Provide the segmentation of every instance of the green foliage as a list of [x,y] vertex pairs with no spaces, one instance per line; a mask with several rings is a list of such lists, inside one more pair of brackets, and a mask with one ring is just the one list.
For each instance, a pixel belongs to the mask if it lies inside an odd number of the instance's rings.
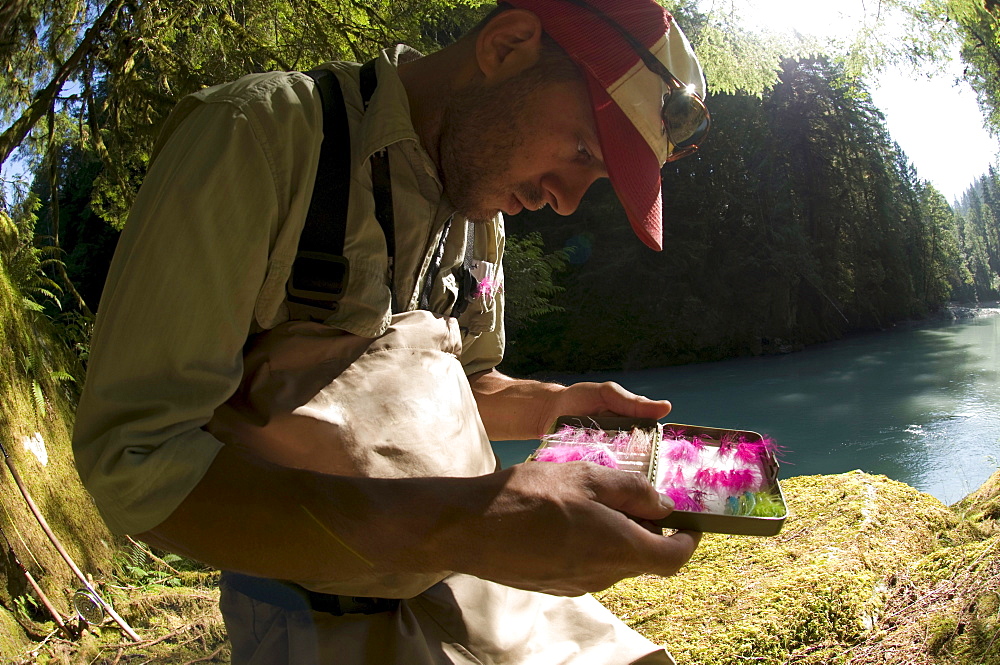
[[61,306],[58,297],[61,292],[59,285],[45,274],[45,268],[59,260],[52,257],[58,253],[55,248],[47,245],[39,248],[36,243],[35,228],[37,220],[36,214],[40,204],[36,197],[30,196],[12,210],[12,214],[0,209],[0,258],[5,266],[10,280],[22,295],[25,309],[36,312],[42,312],[48,302],[57,308]]
[[989,173],[983,176],[967,191],[958,207],[958,242],[963,268],[961,275],[954,285],[956,296],[965,301],[975,302],[1000,298],[1000,174],[992,166]]
[[26,594],[24,595],[19,595],[14,598],[14,604],[16,613],[21,616],[24,620],[32,621],[42,609],[41,603],[32,596]]
[[705,70],[711,92],[732,94],[739,92],[760,96],[777,84],[781,59],[801,52],[799,46],[772,34],[760,34],[751,32],[742,27],[736,15],[719,11],[701,13],[693,2],[672,2],[665,5],[676,16],[685,33],[696,47],[696,51]]
[[[31,194],[19,205],[12,208],[13,215],[0,209],[0,259],[10,286],[20,301],[25,319],[37,323],[49,318],[50,313],[59,311],[61,307],[59,296],[63,290],[47,273],[56,265],[61,265],[57,249],[49,245],[40,247],[36,244],[45,237],[36,234],[38,199]],[[49,413],[49,400],[57,393],[67,397],[75,395],[73,384],[77,380],[62,365],[53,362],[59,355],[59,351],[51,347],[51,342],[41,330],[30,332],[22,327],[17,332],[9,352],[17,361],[16,372],[26,380],[36,415],[39,419]]]
[[542,315],[562,310],[550,302],[551,297],[564,290],[553,283],[553,275],[566,267],[568,251],[560,250],[547,254],[543,251],[541,235],[536,231],[523,236],[509,235],[506,240],[504,271],[506,279],[504,287],[509,302],[505,314],[505,324],[508,331],[515,331],[525,323],[536,320]]
[[115,575],[120,584],[135,587],[148,587],[152,586],[179,587],[201,581],[211,570],[203,564],[172,553],[157,554],[145,544],[128,537],[128,544],[116,552],[114,559]]
[[[94,317],[77,311],[62,312],[54,321],[58,335],[75,354],[80,362],[80,367],[85,367],[89,358],[89,352],[90,340],[94,324]],[[82,377],[78,383],[82,384]]]
[[988,126],[995,134],[1000,132],[1000,20],[996,6],[990,11],[987,7],[990,3],[984,3],[979,0],[952,0],[948,4],[949,15],[954,19],[961,37],[961,58],[966,65],[965,72],[965,79],[975,91]]
[[[712,91],[716,93],[746,93],[759,96],[777,85],[782,60],[821,56],[839,64],[849,80],[874,74],[890,66],[906,65],[928,72],[937,72],[950,58],[950,51],[957,38],[955,26],[949,19],[950,4],[945,0],[883,0],[877,3],[861,4],[861,14],[839,34],[817,36],[798,32],[782,33],[760,28],[748,29],[746,25],[768,25],[760,16],[762,8],[752,0],[730,0],[726,2],[692,2],[688,0],[672,0],[662,3],[679,16],[708,72]],[[976,0],[954,0],[963,3]]]

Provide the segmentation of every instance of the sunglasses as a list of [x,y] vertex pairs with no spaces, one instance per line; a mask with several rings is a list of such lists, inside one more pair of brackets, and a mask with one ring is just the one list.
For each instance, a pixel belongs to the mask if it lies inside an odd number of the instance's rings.
[[667,85],[668,91],[662,98],[661,116],[666,134],[673,148],[665,161],[672,162],[695,153],[708,134],[711,124],[711,116],[702,98],[695,92],[693,85],[685,85],[670,72],[662,62],[623,27],[600,10],[581,0],[563,0],[590,11],[616,30],[633,49],[648,69],[660,77]]

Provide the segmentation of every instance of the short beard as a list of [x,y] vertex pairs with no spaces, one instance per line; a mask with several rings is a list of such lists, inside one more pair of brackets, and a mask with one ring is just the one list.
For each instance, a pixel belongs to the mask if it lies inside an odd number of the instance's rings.
[[458,213],[473,221],[489,221],[495,217],[497,210],[484,208],[485,202],[491,200],[501,200],[512,193],[504,191],[505,176],[509,171],[514,153],[524,144],[524,129],[521,124],[527,97],[536,86],[536,82],[523,80],[523,74],[490,86],[476,81],[453,93],[447,101],[442,119],[439,149],[440,171],[444,193]]
[[541,188],[533,182],[509,183],[508,176],[514,155],[527,141],[526,127],[531,123],[530,108],[538,90],[546,84],[583,80],[583,75],[576,65],[551,37],[542,34],[540,58],[533,66],[510,78],[489,87],[478,79],[452,93],[445,102],[438,142],[439,170],[445,195],[460,214],[473,221],[488,222],[495,218],[498,209],[485,209],[486,201],[505,201],[514,193],[528,209],[537,209],[544,204]]

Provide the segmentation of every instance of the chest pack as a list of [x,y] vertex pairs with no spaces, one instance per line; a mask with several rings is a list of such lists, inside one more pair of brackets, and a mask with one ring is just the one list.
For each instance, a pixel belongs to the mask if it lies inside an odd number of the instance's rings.
[[[352,162],[350,128],[342,89],[334,72],[326,68],[306,72],[314,81],[321,98],[323,113],[323,136],[313,192],[286,290],[289,302],[331,313],[337,312],[350,280],[350,262],[344,251],[347,230]],[[385,237],[387,253],[387,278],[392,296],[392,313],[399,313],[394,284],[394,273],[396,252],[394,212],[388,150],[384,148],[370,155],[370,163],[375,215]],[[458,297],[450,315],[460,317],[480,285],[473,274],[474,225],[467,221],[466,249],[462,265],[457,268],[455,277],[459,287]],[[445,245],[451,229],[453,215],[446,222],[420,291],[419,308],[428,310],[434,279],[440,270]],[[377,86],[376,60],[370,60],[360,68],[360,84],[365,111]]]

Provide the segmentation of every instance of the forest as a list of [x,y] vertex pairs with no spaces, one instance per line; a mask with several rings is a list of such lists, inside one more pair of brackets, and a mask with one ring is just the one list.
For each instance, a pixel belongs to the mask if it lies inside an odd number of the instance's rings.
[[[932,69],[948,47],[961,44],[966,75],[992,128],[998,125],[996,16],[976,0],[914,4],[897,0],[851,44],[796,43],[747,31],[728,13],[690,2],[669,2],[706,65],[714,124],[710,140],[697,155],[664,167],[665,251],[656,255],[635,242],[609,184],[598,182],[576,214],[563,218],[542,210],[508,219],[508,353],[503,368],[513,373],[651,367],[783,351],[932,314],[950,300],[973,302],[997,299],[1000,286],[1000,204],[997,175],[992,169],[957,202],[949,202],[918,175],[887,131],[866,87],[865,75],[894,61]],[[87,338],[114,246],[160,126],[174,103],[188,92],[254,71],[308,68],[325,59],[365,59],[382,46],[402,41],[430,51],[451,41],[488,9],[482,1],[324,2],[97,2],[16,0],[5,4],[0,19],[0,58],[5,64],[0,155],[4,162],[0,212],[5,237],[3,257],[30,307],[52,321],[85,363]],[[898,25],[913,26],[903,43],[893,36]]]
[[[1000,135],[1000,6],[993,0],[884,0],[869,7],[851,38],[830,40],[749,29],[741,17],[754,11],[754,0],[660,0],[682,23],[707,71],[713,132],[698,153],[663,168],[664,252],[653,253],[635,238],[607,181],[597,183],[571,217],[542,210],[508,218],[506,248],[507,356],[502,369],[512,374],[651,367],[793,351],[808,345],[938,314],[949,302],[976,303],[1000,300],[1000,170],[990,168],[958,200],[950,201],[921,178],[889,132],[869,90],[871,76],[890,66],[909,65],[918,76],[934,75],[950,54],[958,54],[991,133]],[[0,6],[0,335],[0,446],[9,469],[20,468],[39,507],[92,582],[142,634],[130,642],[110,620],[75,633],[52,618],[74,616],[70,589],[79,587],[6,474],[0,484],[0,660],[22,663],[227,662],[226,634],[217,609],[217,571],[109,533],[75,474],[69,446],[75,403],[86,372],[89,339],[108,266],[160,129],[173,106],[188,93],[256,71],[306,70],[332,58],[363,61],[398,41],[429,53],[451,42],[488,12],[494,3],[482,0],[8,0]],[[774,596],[787,607],[789,588],[830,605],[801,604],[802,622],[733,632],[737,647],[704,639],[697,625],[694,651],[746,649],[746,661],[821,663],[822,653],[857,647],[871,589],[846,582],[899,583],[895,619],[934,594],[914,591],[895,567],[904,549],[911,558],[924,551],[897,538],[898,523],[915,533],[914,542],[969,546],[973,558],[953,568],[982,582],[954,584],[955,611],[928,624],[917,612],[912,648],[943,652],[942,662],[986,662],[996,638],[996,556],[979,520],[954,519],[944,506],[927,508],[892,485],[878,510],[859,509],[895,520],[893,527],[846,538],[840,551],[886,537],[885,562],[873,574],[868,550],[838,570],[830,563],[828,527],[845,515],[840,486],[829,487],[834,513],[813,518],[817,541],[816,577],[801,576]],[[946,645],[974,637],[982,659],[953,660]],[[882,628],[868,632],[875,655],[858,663],[908,663],[907,655],[882,659]],[[929,140],[949,141],[941,109],[928,105]],[[994,524],[997,500],[980,491],[984,524]],[[943,530],[927,536],[919,519],[930,514]],[[812,557],[791,535],[787,557]],[[705,557],[726,557],[728,542],[714,541]],[[959,623],[976,606],[989,621]],[[744,595],[742,576],[734,582],[734,598]],[[714,579],[704,597],[719,601]],[[734,663],[691,656],[691,663]],[[772,616],[753,608],[751,622]],[[870,481],[849,477],[850,488]],[[947,570],[934,579],[952,583]]]
[[747,355],[783,352],[857,331],[885,329],[902,320],[926,317],[950,300],[974,302],[998,298],[997,173],[992,169],[953,206],[916,172],[889,135],[862,82],[846,77],[843,66],[822,57],[783,60],[776,86],[761,97],[739,92],[711,96],[714,125],[711,141],[693,157],[664,168],[664,252],[654,255],[633,243],[627,225],[615,224],[616,202],[609,186],[592,192],[590,204],[566,219],[542,212],[515,218],[508,226],[513,233],[532,233],[563,260],[552,274],[551,312],[518,326],[511,342],[510,361],[532,370],[554,367],[571,372],[585,362],[586,369],[645,368]]

